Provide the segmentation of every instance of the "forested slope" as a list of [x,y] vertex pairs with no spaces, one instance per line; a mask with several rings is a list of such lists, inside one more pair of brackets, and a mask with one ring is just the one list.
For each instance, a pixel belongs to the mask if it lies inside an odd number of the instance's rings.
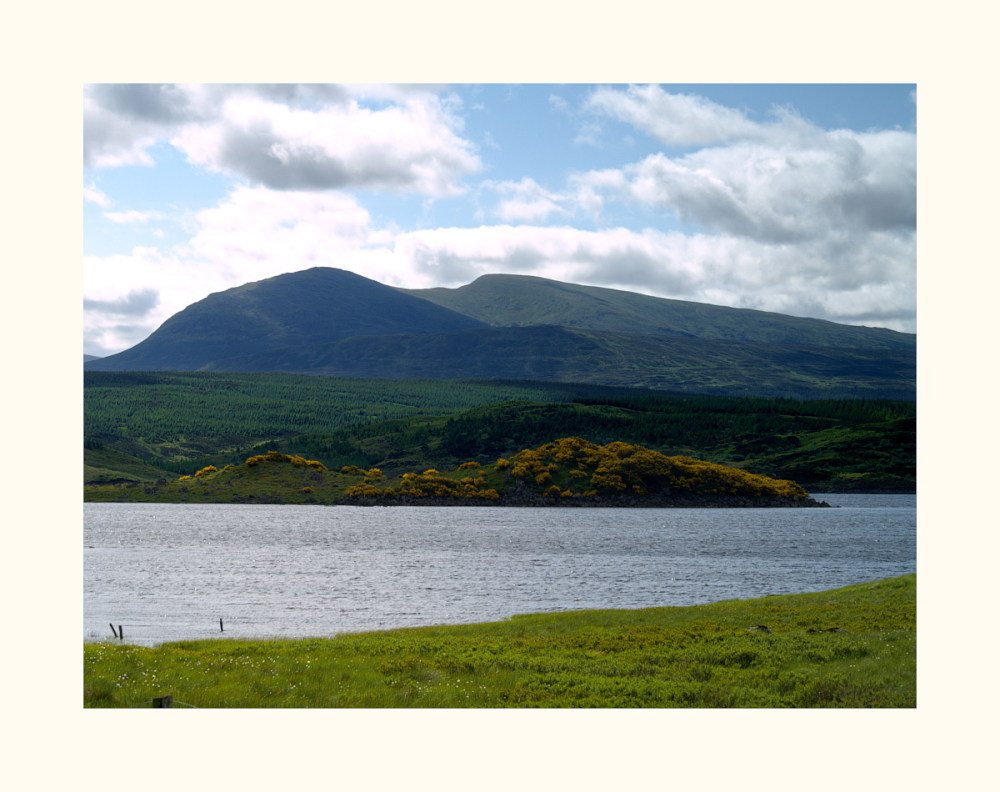
[[[384,381],[277,375],[197,373],[86,373],[85,377],[85,454],[90,478],[148,480],[160,475],[189,474],[207,465],[223,466],[272,449],[316,459],[334,469],[344,465],[384,468],[388,472],[431,467],[450,468],[470,459],[485,462],[568,435],[602,444],[619,441],[641,444],[667,454],[680,454],[741,467],[751,472],[793,480],[816,491],[857,490],[913,491],[915,484],[915,406],[909,402],[849,400],[808,400],[693,396],[635,389],[524,381]],[[98,453],[117,452],[114,462]]]

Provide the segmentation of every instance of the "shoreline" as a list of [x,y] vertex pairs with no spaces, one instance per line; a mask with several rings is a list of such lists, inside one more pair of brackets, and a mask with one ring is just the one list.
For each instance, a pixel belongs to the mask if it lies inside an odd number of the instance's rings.
[[178,706],[197,708],[594,708],[912,708],[916,706],[916,572],[820,591],[720,601],[688,606],[629,609],[589,609],[520,614],[498,621],[339,633],[328,637],[253,639],[220,637],[166,642],[152,647],[108,641],[84,643],[84,708],[162,707],[166,696]]

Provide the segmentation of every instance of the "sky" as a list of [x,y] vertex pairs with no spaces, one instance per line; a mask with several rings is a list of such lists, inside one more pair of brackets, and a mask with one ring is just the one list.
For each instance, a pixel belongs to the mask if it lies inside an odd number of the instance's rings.
[[181,309],[219,290],[319,265],[345,269],[393,287],[460,287],[487,273],[523,274],[672,298],[916,332],[916,90],[913,84],[500,85],[87,84],[84,88],[84,353],[103,356],[132,347]]

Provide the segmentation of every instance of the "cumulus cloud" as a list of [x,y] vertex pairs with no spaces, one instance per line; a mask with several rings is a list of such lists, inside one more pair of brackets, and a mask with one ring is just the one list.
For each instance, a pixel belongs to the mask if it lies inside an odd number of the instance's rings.
[[248,280],[247,274],[268,273],[262,276],[317,266],[335,266],[354,252],[380,240],[371,228],[369,214],[354,198],[340,193],[276,192],[262,188],[238,187],[232,191],[220,205],[200,212],[196,215],[197,230],[185,247],[184,253],[194,259],[227,263],[227,269]]
[[86,310],[116,315],[143,316],[155,307],[159,301],[159,293],[154,289],[150,288],[129,292],[126,296],[111,300],[104,300],[84,299],[84,306]]
[[501,201],[494,212],[504,222],[515,222],[519,221],[534,222],[545,219],[553,214],[568,215],[569,211],[560,204],[566,199],[545,189],[531,178],[526,177],[518,182],[484,182],[483,187],[493,191],[502,196],[510,196]]
[[[463,177],[480,170],[481,164],[472,144],[460,136],[461,122],[453,110],[454,100],[424,89],[383,86],[378,91],[360,86],[95,85],[85,92],[85,163],[92,168],[129,164],[153,164],[149,148],[164,139],[185,153],[190,161],[207,169],[280,190],[326,190],[352,187],[420,192],[435,196],[461,194]],[[373,95],[380,106],[368,107],[356,97]]]
[[686,222],[720,233],[766,242],[793,243],[849,231],[856,236],[872,231],[914,232],[916,211],[915,134],[899,131],[857,133],[849,130],[821,130],[787,111],[777,111],[775,122],[757,125],[736,112],[696,97],[668,94],[656,86],[623,90],[601,89],[593,94],[588,105],[614,114],[668,143],[700,144],[701,148],[677,157],[660,152],[618,169],[583,173],[574,179],[581,200],[594,207],[614,196],[668,209]]

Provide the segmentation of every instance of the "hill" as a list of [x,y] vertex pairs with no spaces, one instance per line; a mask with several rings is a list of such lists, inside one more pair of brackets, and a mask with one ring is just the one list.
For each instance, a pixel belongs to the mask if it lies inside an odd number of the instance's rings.
[[215,370],[308,373],[335,377],[528,379],[662,389],[706,394],[814,398],[853,398],[912,399],[915,387],[915,360],[912,350],[816,347],[587,330],[556,326],[530,326],[507,328],[480,328],[435,334],[353,337],[329,344],[278,349],[218,362]]
[[129,350],[84,364],[87,371],[209,371],[282,372],[345,377],[460,379],[471,378],[515,378],[644,387],[685,392],[806,398],[915,398],[915,336],[881,329],[852,327],[829,322],[671,300],[520,276],[486,276],[461,289],[398,290],[341,270],[318,268],[272,278],[214,294],[174,315],[147,339]]
[[670,457],[638,445],[616,442],[601,446],[576,438],[561,438],[535,449],[524,449],[512,456],[484,465],[471,460],[443,473],[435,469],[408,471],[386,480],[381,470],[346,466],[333,472],[319,461],[273,451],[248,457],[242,464],[206,467],[176,480],[125,486],[94,485],[88,488],[88,500],[130,502],[261,503],[419,505],[586,506],[731,507],[821,506],[799,485],[688,457]]
[[405,333],[434,333],[483,326],[478,321],[354,274],[333,268],[315,268],[270,278],[210,295],[172,316],[148,338],[128,350],[85,364],[88,370],[112,371],[133,370],[206,370],[231,368],[225,362],[233,358],[289,347],[312,346],[354,336],[372,336]]
[[750,309],[741,309],[649,296],[621,290],[571,284],[530,276],[493,274],[482,276],[470,284],[455,289],[441,288],[404,291],[496,327],[555,325],[572,328],[683,338],[808,346],[911,350],[915,348],[915,336],[886,329],[844,325],[822,320],[796,317]]

